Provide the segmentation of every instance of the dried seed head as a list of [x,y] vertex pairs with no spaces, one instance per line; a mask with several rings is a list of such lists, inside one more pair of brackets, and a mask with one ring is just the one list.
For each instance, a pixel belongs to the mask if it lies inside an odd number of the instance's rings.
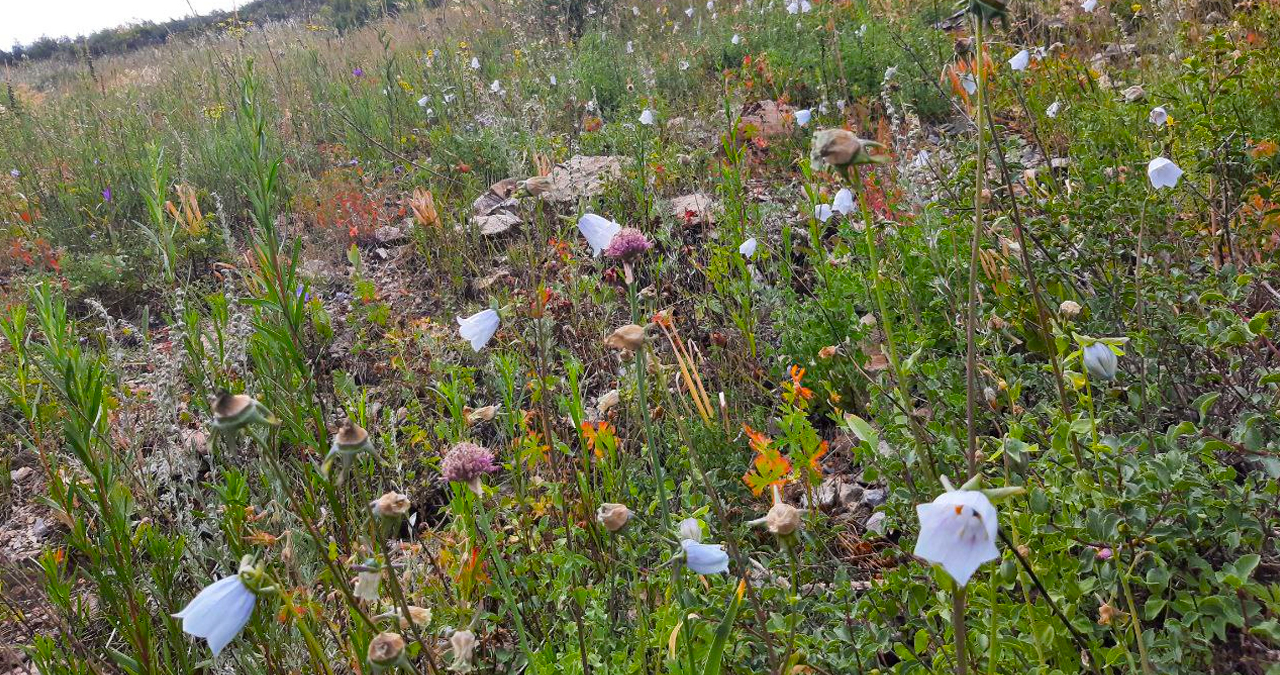
[[343,425],[335,437],[335,442],[340,449],[349,451],[361,448],[368,442],[369,438],[368,432],[358,424],[351,420],[347,420]]
[[533,176],[521,182],[520,187],[523,191],[534,197],[540,196],[553,190],[555,186],[554,182],[550,176]]
[[1109,626],[1117,617],[1122,617],[1124,613],[1108,603],[1104,603],[1100,605],[1098,612],[1099,616],[1097,623],[1100,625]]
[[635,324],[628,324],[617,329],[607,338],[605,343],[607,347],[615,349],[622,349],[633,352],[638,350],[643,343],[645,332],[645,328]]
[[779,536],[790,535],[800,527],[802,520],[800,510],[784,502],[779,501],[772,506],[765,517],[765,525],[772,534]]
[[496,405],[489,405],[470,411],[467,415],[467,423],[474,424],[481,422],[491,421],[495,417],[500,406]]
[[370,662],[379,666],[388,666],[394,664],[400,660],[403,654],[406,644],[405,640],[398,633],[385,632],[377,634],[370,642],[367,655]]
[[610,532],[616,532],[622,529],[628,522],[632,512],[625,505],[616,503],[603,503],[598,507],[596,516],[598,521]]
[[408,514],[411,504],[409,498],[405,495],[392,491],[385,494],[370,503],[372,514],[381,518],[401,518]]
[[1067,300],[1060,303],[1059,310],[1062,315],[1067,318],[1073,318],[1079,315],[1082,309],[1081,305],[1074,301],[1070,300]]
[[212,407],[213,413],[216,420],[230,421],[243,415],[256,405],[257,401],[253,398],[244,394],[231,394],[225,391],[218,394]]
[[450,638],[450,643],[453,655],[453,662],[449,669],[458,672],[469,672],[473,666],[472,662],[474,650],[476,643],[476,638],[473,632],[469,630],[455,631]]
[[596,407],[598,412],[602,415],[620,403],[620,394],[618,389],[612,389],[599,397]]

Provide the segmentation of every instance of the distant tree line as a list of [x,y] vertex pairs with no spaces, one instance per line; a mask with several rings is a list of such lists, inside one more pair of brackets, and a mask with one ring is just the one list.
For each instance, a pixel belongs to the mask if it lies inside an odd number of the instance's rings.
[[194,16],[158,23],[148,22],[97,31],[86,37],[73,38],[63,37],[59,38],[43,37],[27,45],[14,45],[8,52],[0,48],[0,66],[60,57],[68,58],[97,57],[125,53],[139,48],[163,44],[171,37],[177,35],[194,36],[214,30],[232,19],[257,25],[292,18],[316,19],[341,31],[353,29],[384,15],[394,15],[407,6],[424,2],[429,6],[438,6],[442,0],[252,0],[234,12],[216,11],[204,16]]

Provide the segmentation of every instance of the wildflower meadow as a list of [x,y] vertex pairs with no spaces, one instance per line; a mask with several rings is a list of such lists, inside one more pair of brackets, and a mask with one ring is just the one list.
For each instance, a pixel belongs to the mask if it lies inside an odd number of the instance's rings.
[[107,54],[66,41],[51,58],[11,57],[0,75],[0,674],[57,675],[488,673],[543,675],[1280,673],[1280,5],[1272,0],[874,2],[870,0],[534,0],[361,2],[317,2],[261,24],[237,17]]

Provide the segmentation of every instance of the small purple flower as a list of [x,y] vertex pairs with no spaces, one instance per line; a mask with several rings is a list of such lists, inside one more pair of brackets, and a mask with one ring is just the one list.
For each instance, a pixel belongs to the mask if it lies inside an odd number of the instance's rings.
[[1109,560],[1113,555],[1113,550],[1109,547],[1105,547],[1096,550],[1096,558],[1100,561],[1104,561]]
[[14,168],[15,169],[11,169],[10,174],[12,178],[17,179],[21,176],[21,172],[18,169]]
[[492,452],[486,448],[471,442],[461,442],[454,445],[446,454],[441,466],[441,472],[444,479],[450,482],[465,482],[471,490],[478,494],[480,489],[480,481],[483,475],[498,471]]
[[642,232],[636,228],[626,227],[617,232],[604,250],[605,256],[625,262],[629,262],[652,248],[652,244]]
[[359,161],[357,158],[353,158],[348,162],[348,166],[350,166],[354,167],[359,165]]
[[313,297],[310,293],[306,291],[305,284],[299,283],[296,288],[295,295],[303,298],[304,302],[310,302]]
[[359,67],[355,67],[352,71],[353,76],[358,78],[363,77],[364,73],[363,69]]
[[102,192],[103,200],[108,203],[112,202],[113,197],[113,193],[110,187],[106,187]]

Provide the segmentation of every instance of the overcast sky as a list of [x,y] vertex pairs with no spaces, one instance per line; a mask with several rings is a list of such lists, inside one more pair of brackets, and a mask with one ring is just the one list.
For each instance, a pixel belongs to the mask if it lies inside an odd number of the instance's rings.
[[248,0],[0,0],[0,48],[8,49],[16,42],[26,45],[43,36],[55,37],[87,35],[97,30],[148,20],[158,22],[191,15],[208,13],[213,10],[229,10],[244,4]]

